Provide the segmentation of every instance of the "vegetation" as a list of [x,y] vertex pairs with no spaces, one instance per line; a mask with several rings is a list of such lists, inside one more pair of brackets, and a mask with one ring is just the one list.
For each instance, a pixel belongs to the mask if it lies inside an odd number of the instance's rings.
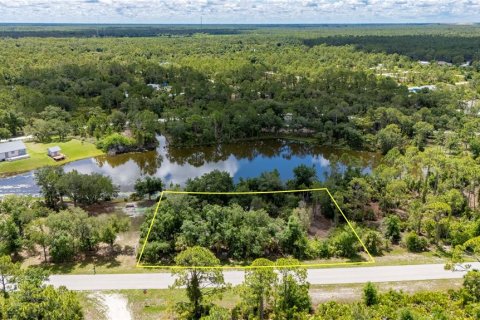
[[89,216],[85,211],[79,208],[71,208],[57,212],[52,211],[44,206],[40,201],[27,197],[7,196],[0,203],[0,255],[11,255],[18,259],[24,250],[32,252],[41,252],[45,264],[50,262],[61,263],[77,259],[81,259],[84,255],[93,254],[98,250],[101,243],[108,245],[113,252],[113,246],[118,233],[126,230],[129,224],[127,220],[118,218],[114,215]]
[[[53,319],[57,320],[66,319],[83,319],[83,313],[77,297],[75,293],[69,291],[64,287],[56,289],[51,285],[45,285],[44,281],[47,279],[47,274],[40,269],[31,268],[25,269],[21,269],[19,265],[11,262],[10,257],[3,255],[0,259],[0,275],[3,285],[2,289],[3,295],[0,299],[0,316],[5,319]],[[12,285],[16,290],[6,289],[5,283],[7,280],[10,289]]]
[[[480,69],[478,26],[364,26],[360,29],[320,27],[299,28],[245,27],[234,31],[231,27],[208,26],[201,32],[193,27],[141,26],[109,26],[99,30],[91,26],[6,28],[0,43],[0,126],[0,139],[30,134],[38,143],[28,145],[32,159],[0,165],[2,173],[48,165],[44,147],[59,144],[70,160],[99,153],[88,140],[108,154],[155,149],[158,133],[164,134],[172,145],[214,145],[246,139],[287,136],[305,138],[311,143],[382,152],[382,164],[365,171],[354,163],[344,166],[332,159],[326,177],[317,177],[314,169],[304,165],[294,169],[292,179],[283,182],[277,169],[234,182],[227,172],[214,171],[187,182],[184,189],[191,192],[276,191],[326,186],[372,255],[385,255],[400,246],[411,252],[435,252],[450,259],[448,267],[458,269],[461,262],[480,258],[479,188],[480,184],[480,123],[479,119]],[[154,210],[148,211],[140,231],[140,245],[146,244],[142,259],[150,263],[187,266],[175,271],[175,287],[186,286],[188,301],[176,309],[182,319],[424,319],[476,319],[479,313],[478,273],[467,273],[463,289],[446,293],[420,293],[412,295],[396,292],[379,293],[373,284],[367,284],[363,301],[351,304],[325,303],[312,310],[305,270],[293,266],[306,260],[335,259],[363,260],[365,250],[326,193],[303,192],[239,196],[206,195],[170,196],[164,198],[146,240]],[[81,318],[73,296],[12,274],[18,265],[12,264],[30,251],[41,253],[46,264],[84,259],[104,245],[114,252],[116,235],[127,227],[127,223],[112,215],[89,214],[83,209],[115,198],[118,193],[110,178],[95,174],[65,173],[60,167],[45,167],[34,173],[44,199],[8,197],[0,201],[0,254],[9,256],[0,260],[0,279],[3,285],[2,318],[16,318],[19,304],[27,310],[25,318]],[[215,266],[222,264],[253,265],[246,273],[239,304],[229,309],[214,305],[213,294],[224,292],[224,278]],[[162,180],[147,175],[134,185],[138,198],[151,197],[163,190]],[[68,299],[61,311],[75,314],[42,315],[51,309],[35,310],[31,294],[48,295],[52,304]],[[17,281],[19,290],[7,293],[5,278]],[[122,35],[126,38],[100,38],[105,35]],[[57,38],[68,34],[85,38]],[[428,85],[425,89],[408,87]]]
[[[95,145],[89,142],[75,139],[73,139],[67,142],[53,142],[49,143],[27,142],[26,144],[27,152],[30,158],[19,161],[8,162],[0,163],[0,176],[7,174],[21,172],[36,169],[45,166],[55,166],[62,165],[66,163],[90,157],[98,156],[103,154],[102,150],[97,149]],[[59,146],[62,150],[61,152],[66,156],[65,160],[55,161],[47,155],[47,149],[54,146]]]

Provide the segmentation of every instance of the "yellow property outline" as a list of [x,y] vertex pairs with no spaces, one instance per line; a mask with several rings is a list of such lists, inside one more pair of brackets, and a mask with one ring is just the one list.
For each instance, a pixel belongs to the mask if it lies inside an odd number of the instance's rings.
[[[194,192],[184,191],[166,190],[162,191],[158,202],[139,256],[135,267],[140,268],[176,269],[246,269],[296,267],[301,267],[305,268],[331,266],[359,265],[375,263],[375,260],[353,227],[328,189],[329,188],[315,188],[313,189],[290,190],[272,191],[233,192]],[[267,194],[289,193],[312,192],[314,191],[326,191],[329,196],[353,232],[368,256],[370,260],[368,261],[328,263],[306,264],[279,266],[274,265],[268,266],[186,266],[173,266],[151,265],[144,265],[140,263],[152,228],[161,202],[164,194],[180,194],[203,195],[244,195]]]

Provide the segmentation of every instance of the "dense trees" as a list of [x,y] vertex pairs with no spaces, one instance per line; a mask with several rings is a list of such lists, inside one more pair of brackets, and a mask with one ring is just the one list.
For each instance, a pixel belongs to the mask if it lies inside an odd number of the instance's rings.
[[[266,135],[303,135],[315,137],[320,143],[372,149],[380,147],[384,153],[394,146],[401,147],[408,138],[414,139],[421,149],[437,130],[444,131],[457,129],[463,114],[455,111],[460,99],[474,96],[474,86],[454,87],[450,86],[463,79],[474,84],[477,78],[475,68],[446,67],[437,65],[421,66],[407,57],[359,51],[350,46],[332,47],[321,45],[312,46],[312,30],[278,29],[267,36],[250,32],[226,37],[210,37],[205,41],[204,36],[171,38],[165,37],[149,38],[85,39],[80,43],[67,39],[3,39],[1,55],[11,62],[1,67],[0,93],[5,105],[0,115],[0,136],[17,135],[20,131],[32,133],[39,141],[62,140],[74,136],[98,140],[100,147],[110,152],[151,149],[156,145],[155,133],[160,130],[167,135],[171,144],[213,144]],[[416,94],[408,93],[407,85],[436,84],[437,91],[423,91]],[[346,29],[317,28],[316,32],[326,35],[354,31]],[[406,41],[398,34],[404,34],[406,29],[390,30],[388,41]],[[415,30],[419,33],[453,33],[438,26],[434,28]],[[476,28],[457,30],[458,34],[469,38]],[[462,103],[461,108],[471,114],[471,107]],[[29,51],[31,43],[44,50]],[[413,35],[414,40],[422,39],[426,35]],[[72,34],[86,32],[75,28]],[[368,28],[361,31],[368,34],[373,31]],[[172,27],[172,32],[185,32]],[[205,33],[219,28],[207,28]],[[460,50],[452,47],[448,51]],[[346,39],[336,36],[332,39]]]
[[[36,268],[21,269],[19,264],[12,263],[9,256],[0,256],[0,276],[3,286],[3,297],[0,298],[0,303],[2,307],[0,310],[0,317],[7,319],[53,319],[57,320],[66,319],[83,319],[83,313],[77,297],[75,293],[69,291],[64,287],[56,289],[51,285],[46,285],[45,282],[47,275],[43,270]],[[13,286],[17,290],[5,290],[5,280],[7,280],[10,288]]]
[[85,254],[95,254],[102,243],[109,246],[113,253],[116,238],[119,233],[127,230],[130,222],[124,218],[120,218],[114,215],[89,216],[86,212],[78,208],[74,208],[53,212],[42,206],[40,201],[30,198],[11,196],[3,199],[0,203],[0,254],[17,256],[23,249],[32,252],[40,252],[44,262],[62,262],[71,261]]
[[62,206],[64,196],[68,197],[73,201],[74,207],[78,204],[83,205],[89,205],[97,203],[101,201],[110,200],[118,194],[118,188],[112,182],[111,178],[97,173],[87,174],[81,174],[74,170],[65,174],[62,168],[54,167],[45,167],[35,171],[35,179],[45,197],[45,201],[47,206],[52,209],[57,210]]

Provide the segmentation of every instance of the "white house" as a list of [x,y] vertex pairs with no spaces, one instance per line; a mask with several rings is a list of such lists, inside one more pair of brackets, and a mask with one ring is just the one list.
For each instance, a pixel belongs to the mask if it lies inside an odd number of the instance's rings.
[[29,156],[26,150],[26,148],[25,144],[21,141],[12,141],[8,142],[0,143],[0,161],[11,161],[28,158]]

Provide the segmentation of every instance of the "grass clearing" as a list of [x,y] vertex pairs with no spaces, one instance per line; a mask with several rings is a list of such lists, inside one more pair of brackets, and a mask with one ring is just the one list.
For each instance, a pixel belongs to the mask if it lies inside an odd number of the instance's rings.
[[[66,163],[86,158],[94,157],[104,154],[101,150],[97,148],[94,144],[86,141],[81,141],[77,139],[73,139],[67,142],[54,142],[45,144],[43,143],[29,142],[25,143],[30,158],[9,162],[0,162],[0,176],[10,174],[28,171],[45,166],[62,165]],[[66,157],[66,159],[61,161],[55,161],[47,155],[47,149],[54,146],[58,146],[63,150],[61,151]]]

